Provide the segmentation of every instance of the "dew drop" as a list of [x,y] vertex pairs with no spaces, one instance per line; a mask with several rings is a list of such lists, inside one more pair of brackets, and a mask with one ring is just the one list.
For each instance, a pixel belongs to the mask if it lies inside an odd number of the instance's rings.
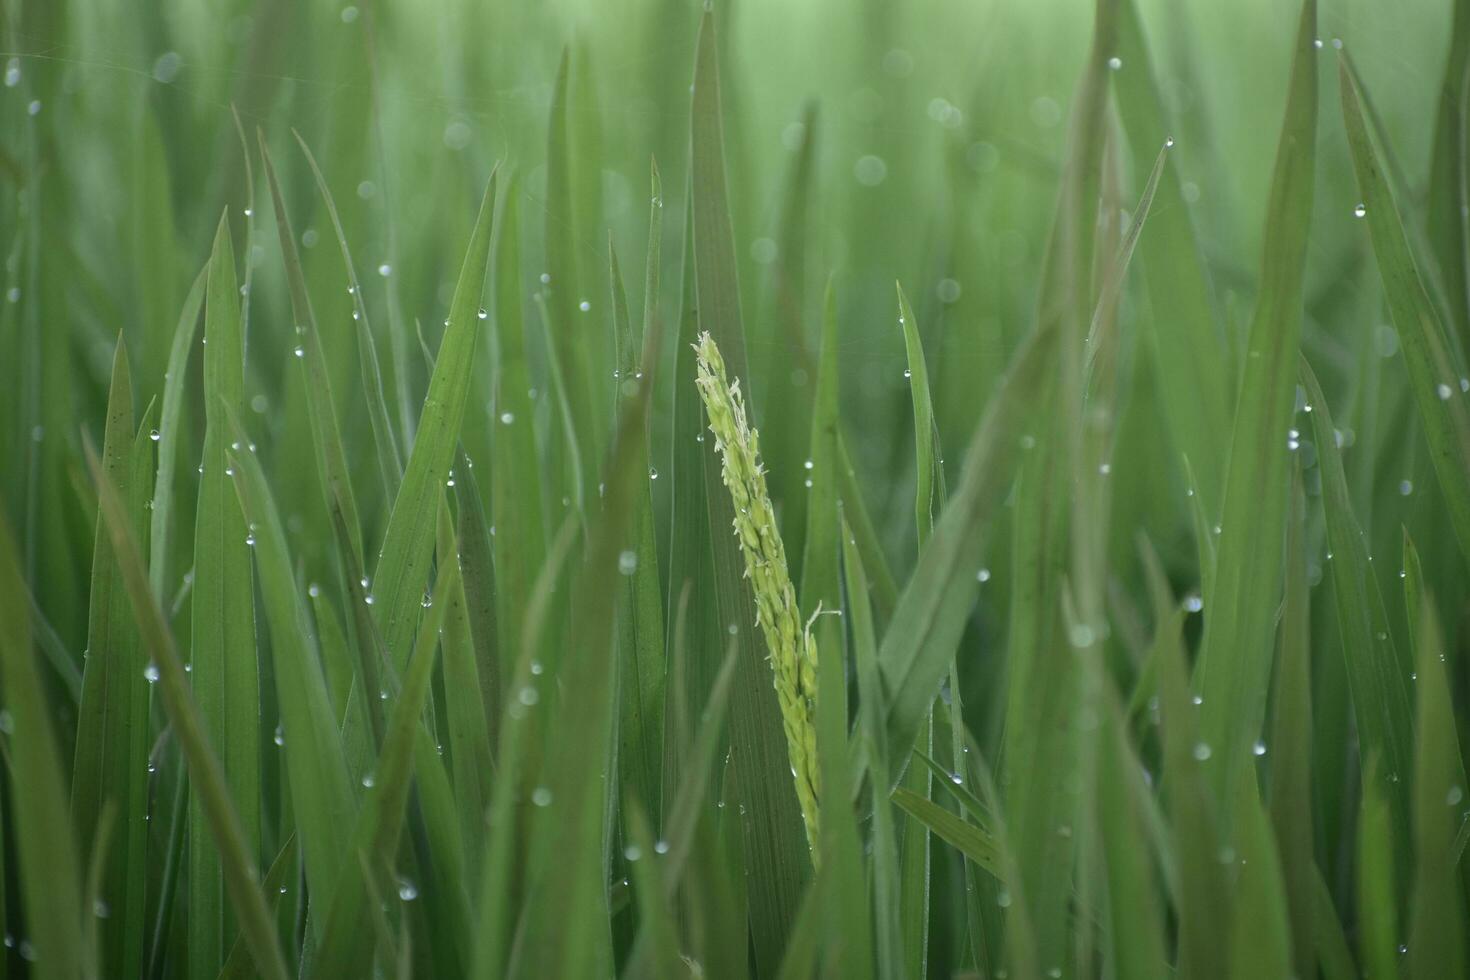
[[161,440],[161,435],[160,430],[154,429],[149,432],[149,437],[151,441],[157,442]]
[[1353,212],[1354,216],[1358,218],[1362,218],[1366,216],[1367,210],[1365,204],[1360,202],[1354,207]]
[[531,799],[533,804],[538,807],[544,808],[550,805],[552,801],[552,793],[550,789],[543,786],[539,786],[533,790]]
[[150,663],[145,668],[143,672],[146,681],[151,684],[157,683],[160,678],[160,674],[159,669],[156,664]]
[[619,554],[618,561],[618,569],[620,573],[626,576],[632,575],[636,570],[638,563],[638,556],[634,551],[628,550],[624,550]]

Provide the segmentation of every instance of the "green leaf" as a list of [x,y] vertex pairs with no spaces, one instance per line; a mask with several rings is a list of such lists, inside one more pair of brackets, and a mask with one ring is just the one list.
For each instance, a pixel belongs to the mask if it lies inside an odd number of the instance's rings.
[[[618,557],[617,645],[619,658],[621,704],[618,719],[620,779],[625,789],[655,812],[662,812],[660,783],[664,737],[664,627],[651,481],[642,480],[635,497],[629,537]],[[646,266],[644,327],[634,336],[617,258],[610,241],[610,271],[619,381],[615,409],[633,403],[641,387],[655,382],[642,374],[638,356],[642,337],[656,331],[661,203],[651,204],[649,246]],[[643,472],[650,466],[647,432],[635,433],[637,466]],[[662,201],[656,168],[652,180],[652,201]]]
[[936,524],[934,535],[903,591],[878,653],[885,688],[889,693],[886,741],[890,755],[890,780],[903,773],[907,753],[951,659],[973,604],[982,557],[982,531],[1010,486],[1021,441],[1019,433],[1033,406],[1038,383],[1056,346],[1056,331],[1048,330],[1034,334],[1014,357],[1008,376],[993,399],[968,448],[958,484]]
[[[1162,398],[1162,415],[1177,453],[1188,455],[1199,479],[1195,483],[1201,508],[1212,517],[1218,513],[1224,486],[1230,427],[1229,373],[1218,369],[1225,350],[1213,308],[1206,271],[1179,170],[1170,168],[1160,180],[1158,207],[1151,217],[1152,232],[1141,243],[1149,310],[1144,320],[1147,340]],[[1174,137],[1135,0],[1119,0],[1117,57],[1126,70],[1113,73],[1115,102],[1135,160],[1141,163]]]
[[302,364],[307,409],[324,496],[328,507],[340,510],[352,550],[360,562],[363,555],[360,520],[351,484],[333,397],[327,360],[320,338],[292,228],[273,164],[262,134],[260,140],[260,150],[275,212],[278,237],[284,262],[295,329],[295,355]]
[[209,267],[207,263],[197,275],[184,302],[168,354],[157,440],[157,467],[150,518],[149,573],[154,593],[161,599],[166,595],[168,568],[172,552],[173,518],[177,459],[181,433],[184,390],[189,360],[204,302]]
[[935,511],[942,500],[943,473],[935,455],[936,429],[927,371],[916,319],[901,284],[897,284],[899,322],[904,338],[907,361],[906,374],[913,404],[916,469],[915,505],[919,550],[923,551],[933,529]]
[[[87,645],[72,772],[71,821],[84,852],[102,870],[98,898],[111,912],[101,923],[100,961],[135,974],[140,967],[144,905],[149,697],[136,627],[107,533],[99,515],[94,534]],[[125,347],[119,337],[114,355],[102,457],[108,477],[128,501],[128,514],[136,532],[141,532],[147,481],[152,462],[148,431],[134,432],[130,368]],[[114,843],[105,857],[90,850],[105,808],[111,811],[114,822]]]
[[[392,875],[415,770],[422,733],[422,721],[436,657],[437,638],[447,604],[432,604],[421,619],[412,656],[386,726],[376,767],[364,781],[367,791],[352,828],[338,828],[347,833],[349,858],[344,863],[330,906],[320,912],[325,918],[320,946],[311,975],[325,978],[367,974],[374,948],[362,940],[371,927],[369,920],[376,905],[372,893],[390,894],[397,890]],[[447,595],[458,571],[455,563],[447,563],[440,569],[433,594]]]
[[[585,461],[599,459],[599,413],[594,414],[594,393],[608,389],[595,383],[592,357],[595,341],[591,328],[592,319],[580,313],[579,304],[584,297],[576,254],[577,231],[572,168],[573,163],[568,116],[568,84],[571,56],[569,48],[563,48],[556,76],[548,126],[544,239],[545,247],[544,288],[538,295],[544,300],[549,348],[554,368],[564,382],[566,418],[562,421]],[[567,466],[553,482],[554,497],[571,496],[581,506],[590,506],[596,491],[590,484],[592,467]]]
[[492,775],[490,744],[482,685],[471,628],[461,560],[447,497],[440,508],[437,539],[437,554],[440,567],[452,563],[460,566],[446,595],[425,595],[424,603],[446,603],[442,644],[445,711],[455,802],[459,816],[461,836],[470,846],[468,877],[475,879],[485,811]]
[[1383,175],[1363,117],[1364,88],[1345,52],[1338,65],[1345,128],[1387,304],[1396,327],[1410,386],[1432,462],[1462,554],[1470,558],[1470,410],[1463,381],[1458,377],[1444,330],[1415,261],[1393,193]]
[[74,845],[67,806],[61,756],[47,709],[47,701],[31,644],[30,611],[24,599],[28,591],[19,566],[15,544],[7,522],[0,517],[0,677],[4,683],[4,701],[13,723],[8,752],[12,791],[8,798],[13,816],[18,854],[22,910],[36,956],[35,975],[43,980],[67,980],[82,975],[82,903],[80,861]]
[[387,410],[376,348],[368,318],[362,286],[358,278],[338,211],[326,180],[316,160],[303,138],[293,130],[294,135],[311,169],[333,227],[345,267],[354,308],[353,319],[357,334],[361,384],[368,408],[368,416],[375,442],[377,460],[385,498],[392,499],[398,490],[403,471],[402,461]]
[[1457,862],[1451,856],[1466,794],[1466,777],[1456,732],[1456,722],[1444,660],[1443,639],[1432,602],[1426,594],[1420,608],[1416,639],[1416,708],[1417,726],[1414,760],[1413,829],[1415,859],[1413,884],[1408,910],[1409,977],[1460,980],[1467,975],[1466,910]]
[[1239,863],[1230,933],[1230,976],[1235,980],[1251,980],[1262,977],[1284,977],[1292,975],[1289,922],[1278,854],[1269,819],[1260,804],[1256,791],[1254,773],[1247,769],[1241,769],[1233,825]]
[[1357,844],[1357,877],[1358,949],[1365,976],[1394,977],[1398,975],[1399,916],[1398,900],[1399,890],[1395,873],[1394,831],[1389,803],[1377,774],[1376,757],[1370,756],[1364,764],[1364,776]]
[[995,841],[988,833],[929,800],[906,789],[898,788],[892,794],[893,802],[945,841],[955,847],[969,860],[998,879],[1002,876],[999,856]]
[[120,568],[145,651],[159,674],[157,689],[188,770],[192,799],[209,832],[211,849],[217,854],[224,892],[230,899],[257,973],[268,980],[286,980],[287,972],[270,914],[260,891],[254,843],[247,835],[222,764],[211,745],[205,713],[195,700],[191,680],[148,582],[141,555],[128,520],[127,508],[89,445],[85,444],[89,468],[97,485],[99,508]]
[[[351,824],[356,812],[342,740],[328,693],[304,598],[293,575],[287,536],[272,494],[246,431],[232,414],[228,431],[233,449],[227,455],[235,490],[248,523],[271,638],[276,700],[280,712],[284,757],[294,822],[301,839],[307,885],[320,910],[330,908],[332,895],[348,855],[343,829]],[[315,942],[322,939],[323,916],[314,916]]]
[[[216,747],[252,864],[257,860],[261,839],[260,754],[260,696],[251,565],[246,522],[229,476],[228,445],[233,438],[225,412],[243,408],[243,343],[238,290],[227,214],[220,219],[212,251],[206,296],[204,365],[205,437],[195,531],[195,560],[192,598],[191,681],[209,744]],[[216,849],[213,819],[201,794],[206,788],[195,782],[189,837],[188,914],[190,972],[212,976],[221,967],[231,933],[226,923],[221,856]]]
[[521,649],[524,617],[547,552],[546,525],[543,518],[542,470],[534,426],[535,404],[528,395],[532,383],[527,361],[526,330],[523,317],[518,206],[521,186],[513,175],[508,179],[495,232],[493,268],[494,313],[491,334],[496,347],[495,420],[490,462],[490,523],[497,531],[491,543],[496,577],[496,617],[499,648],[510,659]]
[[[887,787],[891,785],[885,736],[886,706],[879,667],[866,572],[853,537],[844,520],[841,530],[844,578],[848,600],[844,612],[851,622],[853,659],[859,691],[859,723],[857,734],[859,750],[865,755],[873,789],[870,838],[872,853],[872,902],[874,913],[877,975],[884,978],[902,977],[904,968],[900,897],[900,870],[893,806]],[[836,347],[825,342],[836,328],[824,328],[823,363],[836,370]],[[823,416],[822,399],[818,397],[814,426]]]
[[442,489],[448,477],[458,439],[469,386],[490,242],[496,175],[491,172],[455,290],[448,319],[404,475],[394,502],[372,581],[377,620],[392,662],[399,671],[404,669],[415,632],[435,537],[435,529]]
[[1281,873],[1289,917],[1294,975],[1307,978],[1316,975],[1312,878],[1315,873],[1312,785],[1312,721],[1310,591],[1301,468],[1293,467],[1293,484],[1287,519],[1285,589],[1273,686],[1274,693],[1269,741],[1258,743],[1254,750],[1259,755],[1269,753],[1269,815],[1280,850]]
[[1127,738],[1122,716],[1114,699],[1109,696],[1101,729],[1097,763],[1098,809],[1101,831],[1101,848],[1106,864],[1106,883],[1111,935],[1111,952],[1116,976],[1123,980],[1165,976],[1166,972],[1163,906],[1157,886],[1146,829],[1147,816],[1139,802],[1147,798],[1148,788],[1141,786],[1141,765]]
[[1332,585],[1346,671],[1363,755],[1378,758],[1380,790],[1390,806],[1396,831],[1397,868],[1406,871],[1408,858],[1408,792],[1404,777],[1411,767],[1412,740],[1407,656],[1399,652],[1391,636],[1387,614],[1368,550],[1368,543],[1353,513],[1332,416],[1312,369],[1303,360],[1300,373],[1310,401],[1321,477]]
[[1303,309],[1303,279],[1313,197],[1317,107],[1316,0],[1303,0],[1284,116],[1268,202],[1259,294],[1250,327],[1227,468],[1213,594],[1205,596],[1205,630],[1198,669],[1198,690],[1203,699],[1201,734],[1212,754],[1206,773],[1219,801],[1224,801],[1261,730],[1270,673],[1274,611],[1279,603],[1282,579],[1281,552],[1290,483],[1286,442],[1291,420]]

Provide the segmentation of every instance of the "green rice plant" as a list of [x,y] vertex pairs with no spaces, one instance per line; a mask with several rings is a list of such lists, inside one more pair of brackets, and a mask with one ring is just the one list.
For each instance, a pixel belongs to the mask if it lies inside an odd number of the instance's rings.
[[[1470,973],[1470,788],[1465,771],[1470,608],[1465,180],[1470,2],[1178,5],[1149,0],[1014,4],[593,4],[111,4],[11,2],[0,24],[0,978],[438,977],[983,978],[1456,978]],[[1341,113],[1317,104],[1333,72]]]

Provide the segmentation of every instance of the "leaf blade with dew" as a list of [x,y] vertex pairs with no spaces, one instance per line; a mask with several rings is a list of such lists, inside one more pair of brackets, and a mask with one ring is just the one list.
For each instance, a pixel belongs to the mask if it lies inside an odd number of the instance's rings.
[[[140,967],[144,883],[148,694],[137,631],[107,532],[99,517],[94,530],[86,653],[76,725],[70,801],[71,820],[86,853],[100,833],[98,822],[105,808],[111,808],[117,831],[109,854],[89,857],[100,873],[97,899],[113,911],[100,925],[100,961],[134,972]],[[136,530],[141,530],[148,472],[137,465],[140,459],[152,460],[147,432],[134,433],[131,372],[125,346],[119,336],[114,352],[102,456],[109,477],[129,500],[129,515]]]
[[813,493],[813,506],[806,513],[810,534],[802,536],[816,567],[802,563],[803,595],[815,621],[806,625],[816,649],[823,651],[816,664],[815,746],[821,785],[838,788],[827,795],[819,810],[819,870],[811,889],[813,896],[825,895],[816,932],[826,968],[834,974],[859,980],[873,975],[873,956],[864,853],[854,806],[843,788],[856,751],[849,739],[847,665],[844,655],[839,549],[839,513],[833,471],[836,454],[838,383],[836,364],[835,296],[829,289],[822,341],[826,352],[819,369],[817,404],[812,417],[812,481],[817,479],[816,458],[822,457],[824,486],[820,495]]
[[[259,756],[260,711],[258,661],[254,623],[253,583],[246,522],[228,476],[227,446],[231,438],[226,410],[241,410],[243,398],[243,335],[228,215],[222,216],[216,232],[206,292],[204,372],[205,440],[195,528],[195,555],[191,621],[191,681],[210,744],[216,748],[250,853],[258,853],[261,833],[260,761]],[[191,972],[212,976],[223,962],[227,938],[221,857],[216,849],[213,823],[202,797],[192,799],[189,838],[189,957]]]
[[[936,459],[936,428],[924,354],[915,317],[901,284],[896,283],[898,318],[905,345],[908,379],[914,418],[915,466],[915,525],[920,554],[932,535],[936,508],[943,505],[943,472]],[[902,916],[908,974],[921,975],[927,971],[931,880],[931,848],[928,830],[923,821],[905,822],[900,839],[901,861]],[[930,799],[932,787],[929,771],[921,766],[909,766],[900,785],[925,799]],[[933,752],[934,712],[932,694],[915,742],[915,752]],[[952,697],[959,693],[953,656],[948,668]]]
[[330,218],[344,263],[354,304],[353,320],[356,331],[361,382],[368,409],[368,416],[376,447],[376,455],[385,498],[391,500],[397,492],[403,473],[403,463],[388,413],[375,342],[369,324],[362,288],[357,276],[347,240],[333,196],[317,161],[303,138],[293,130],[293,134],[307,161]]
[[[851,623],[853,659],[859,692],[859,721],[855,737],[867,763],[873,789],[870,837],[872,856],[872,903],[875,915],[875,950],[878,975],[885,978],[903,975],[903,937],[900,927],[900,871],[893,806],[887,789],[891,784],[888,767],[888,750],[884,739],[886,712],[865,567],[845,519],[840,531],[844,584],[848,600],[844,608]],[[823,352],[835,365],[835,351]],[[823,413],[819,399],[816,418]]]
[[[445,604],[435,604],[426,611],[419,626],[413,652],[384,731],[381,747],[367,795],[349,832],[349,857],[342,867],[331,906],[322,913],[326,921],[311,975],[325,977],[362,975],[374,949],[360,940],[371,928],[372,891],[382,892],[392,884],[391,871],[402,833],[422,731],[422,718],[428,698]],[[434,593],[446,595],[458,569],[453,563],[443,565],[434,586]]]
[[192,692],[190,679],[155,596],[151,593],[140,552],[129,524],[126,507],[107,476],[89,443],[84,443],[89,467],[98,489],[99,512],[103,515],[145,649],[159,675],[157,687],[176,740],[187,765],[191,794],[202,813],[218,855],[224,886],[250,950],[256,971],[268,980],[286,980],[287,972],[271,918],[258,884],[255,849],[244,828],[223,766],[212,747],[205,717]]
[[[654,812],[662,812],[660,783],[662,758],[665,661],[663,616],[651,481],[644,480],[637,492],[628,537],[618,556],[617,630],[621,701],[618,720],[619,764],[623,785]],[[640,340],[650,325],[635,333],[631,325],[619,263],[609,240],[611,293],[618,363],[615,410],[637,398],[641,386],[655,383],[639,367]],[[656,314],[658,246],[657,231],[653,231],[649,243],[645,321]],[[633,435],[640,441],[638,467],[645,472],[650,464],[647,433]],[[659,207],[652,206],[651,227],[659,227]],[[656,173],[653,182],[653,199],[661,197]]]
[[[1152,218],[1154,232],[1142,242],[1144,268],[1149,270],[1144,283],[1151,309],[1147,327],[1152,360],[1163,391],[1166,423],[1177,450],[1191,454],[1203,510],[1212,517],[1219,513],[1229,441],[1231,402],[1226,373],[1213,369],[1224,353],[1205,267],[1179,173],[1172,170],[1160,181],[1157,213]],[[1114,72],[1115,102],[1136,161],[1144,161],[1155,148],[1173,141],[1135,0],[1124,0],[1119,5],[1118,58],[1125,70]]]
[[472,880],[478,867],[478,845],[492,774],[489,733],[464,580],[464,568],[446,494],[440,509],[436,550],[438,564],[453,563],[460,565],[447,595],[425,595],[424,604],[447,603],[441,647],[445,702],[445,721],[449,734],[451,772],[462,837],[471,847],[467,872]]
[[885,738],[890,758],[890,780],[902,774],[908,752],[929,703],[949,663],[972,604],[981,561],[980,546],[983,527],[1011,483],[1011,466],[1019,443],[1013,436],[1031,405],[1035,389],[1057,340],[1055,330],[1035,333],[1015,355],[1008,376],[992,400],[968,448],[959,482],[935,527],[935,533],[901,595],[880,647],[879,662],[886,690],[890,693]]
[[458,505],[455,526],[468,624],[480,684],[481,710],[486,720],[488,745],[493,746],[497,731],[507,673],[507,653],[500,645],[496,600],[500,591],[493,549],[493,535],[487,519],[473,461],[463,454],[464,471],[456,477],[455,496]]
[[449,317],[424,402],[417,432],[386,528],[373,579],[377,619],[393,664],[401,671],[405,666],[416,629],[423,587],[432,550],[442,488],[449,475],[467,397],[484,279],[487,267],[497,175],[491,171],[455,289]]
[[[697,389],[695,343],[699,331],[697,298],[695,294],[692,208],[686,208],[681,261],[680,312],[675,331],[673,388],[667,525],[668,577],[665,607],[668,611],[666,650],[673,652],[680,638],[701,653],[688,657],[678,669],[671,668],[666,687],[667,696],[663,782],[671,786],[678,782],[687,749],[676,724],[685,705],[706,704],[717,667],[701,651],[720,647],[729,637],[721,633],[713,589],[712,541],[705,467],[706,441],[701,400]],[[681,617],[685,626],[682,633],[674,633]]]
[[[323,909],[328,908],[343,865],[350,859],[342,829],[350,825],[357,809],[347,779],[346,757],[321,667],[309,616],[296,585],[286,531],[267,480],[238,416],[229,414],[231,444],[243,448],[229,453],[235,491],[250,528],[266,619],[270,630],[276,699],[281,719],[285,773],[290,790],[294,824],[299,834],[308,888]],[[322,939],[323,916],[312,919],[315,942]]]
[[959,816],[918,794],[901,787],[892,792],[892,801],[914,819],[920,821],[932,832],[958,850],[968,859],[994,877],[1002,878],[1001,865],[995,841],[982,829],[963,820]]
[[1426,594],[1421,602],[1416,638],[1416,715],[1418,723],[1414,753],[1413,834],[1415,861],[1408,913],[1409,976],[1462,980],[1467,974],[1465,921],[1467,912],[1457,864],[1451,857],[1466,790],[1466,777],[1456,732],[1455,714],[1445,667],[1444,641],[1431,598]]
[[360,561],[363,555],[361,524],[336,411],[326,356],[323,349],[294,235],[272,159],[262,133],[258,141],[273,205],[298,345],[294,351],[302,362],[308,415],[323,492],[328,506],[339,509],[354,553]]
[[898,318],[905,345],[907,367],[905,373],[908,379],[914,413],[914,428],[916,471],[915,507],[919,546],[921,552],[929,539],[934,523],[943,477],[935,454],[936,430],[927,370],[917,322],[901,284],[896,284],[898,304]]
[[547,557],[547,526],[542,512],[543,475],[533,422],[535,406],[529,395],[531,383],[526,347],[527,332],[523,315],[518,210],[520,182],[513,173],[507,179],[496,227],[492,261],[493,293],[491,332],[496,347],[495,408],[495,438],[491,441],[490,496],[490,525],[497,530],[491,542],[497,583],[496,604],[499,643],[508,677],[523,636],[523,621],[538,575]]
[[1412,729],[1407,657],[1392,640],[1386,609],[1368,550],[1368,541],[1354,515],[1330,409],[1311,367],[1303,359],[1300,373],[1310,402],[1320,470],[1333,594],[1349,688],[1364,754],[1378,759],[1380,788],[1394,816],[1396,862],[1401,874],[1408,867],[1409,797],[1405,778],[1412,763]]
[[1178,883],[1174,902],[1178,919],[1177,968],[1181,975],[1217,980],[1226,974],[1228,942],[1216,920],[1219,909],[1227,907],[1229,890],[1219,859],[1221,841],[1214,799],[1201,768],[1200,755],[1208,755],[1199,742],[1197,712],[1190,696],[1182,633],[1184,614],[1174,601],[1158,560],[1150,547],[1144,547],[1144,561],[1154,614],[1162,746],[1160,767],[1164,788],[1164,801],[1170,812],[1169,836]]
[[9,524],[0,517],[0,676],[4,680],[5,702],[14,724],[8,752],[12,794],[8,797],[19,847],[21,905],[38,961],[36,973],[45,980],[82,976],[81,865],[72,839],[62,772],[62,758],[45,711],[46,700],[30,639],[30,612],[24,600],[27,591]]
[[1110,946],[1113,966],[1117,977],[1134,978],[1157,977],[1167,972],[1163,928],[1165,906],[1158,890],[1147,839],[1146,816],[1140,804],[1149,791],[1142,787],[1142,766],[1127,738],[1123,715],[1109,689],[1098,749],[1098,810],[1102,840],[1101,850],[1106,864],[1106,892],[1112,933]]
[[[576,764],[588,758],[605,758],[599,750],[608,745],[616,715],[614,639],[616,592],[604,586],[616,567],[631,528],[640,487],[644,484],[645,438],[651,390],[641,385],[637,396],[622,405],[601,481],[606,485],[601,519],[589,526],[586,554],[572,581],[571,604],[579,612],[572,623],[560,672],[589,679],[589,683],[568,687],[552,709],[552,729],[559,734],[548,756],[546,795],[531,802],[541,811],[531,828],[527,917],[519,963],[537,975],[578,976],[604,971],[613,961],[602,919],[607,915],[605,887],[606,841],[603,823],[606,785],[599,767]],[[656,332],[644,338],[642,371],[651,371],[658,340]]]
[[1207,774],[1222,805],[1261,728],[1270,669],[1272,623],[1281,588],[1280,543],[1284,535],[1289,479],[1285,441],[1292,413],[1303,303],[1302,290],[1313,195],[1317,105],[1317,77],[1315,47],[1316,1],[1304,0],[1296,36],[1287,103],[1271,185],[1262,258],[1262,283],[1251,325],[1225,481],[1215,583],[1198,666],[1198,688],[1204,700],[1200,734],[1213,753]]
[[[1269,816],[1279,847],[1283,889],[1289,920],[1293,967],[1297,976],[1308,977],[1317,975],[1311,880],[1315,870],[1311,774],[1312,770],[1311,604],[1307,554],[1305,502],[1301,466],[1294,466],[1286,533],[1286,566],[1284,595],[1273,681],[1273,704],[1269,732]],[[1258,742],[1253,750],[1259,757],[1268,751],[1268,742]]]
[[1391,811],[1380,780],[1376,776],[1376,757],[1370,756],[1364,763],[1364,777],[1356,846],[1357,868],[1356,904],[1358,917],[1357,941],[1359,957],[1366,975],[1392,977],[1398,975],[1399,892],[1394,871],[1395,853]]
[[165,596],[168,566],[172,551],[173,519],[176,474],[175,467],[181,436],[186,375],[190,354],[204,304],[208,270],[207,262],[196,277],[185,299],[170,347],[164,381],[157,440],[157,466],[150,518],[149,553],[149,573],[155,596]]
[[1363,117],[1364,86],[1345,52],[1338,65],[1345,129],[1377,263],[1383,282],[1384,296],[1397,331],[1410,384],[1433,465],[1462,554],[1470,557],[1470,409],[1465,396],[1465,383],[1456,377],[1453,357],[1435,306],[1431,301],[1408,240],[1394,195],[1383,175]]
[[1255,786],[1255,774],[1248,769],[1240,769],[1238,777],[1242,784],[1235,794],[1236,814],[1231,823],[1239,862],[1230,930],[1230,977],[1234,980],[1291,976],[1292,965],[1287,907],[1276,843],[1269,819],[1260,803]]
[[[809,861],[802,835],[801,808],[783,762],[787,756],[779,706],[749,618],[755,597],[743,574],[740,550],[725,529],[733,526],[735,514],[729,494],[718,491],[720,465],[713,452],[703,452],[705,494],[714,572],[716,621],[733,635],[740,649],[730,727],[735,779],[745,811],[741,825],[749,891],[750,924],[758,973],[774,973],[796,912]],[[732,219],[724,161],[725,141],[714,12],[702,13],[696,45],[691,112],[690,197],[694,296],[698,330],[709,334],[719,346],[734,377],[748,377]]]
[[[598,414],[594,413],[592,393],[604,389],[594,383],[590,350],[593,340],[587,318],[575,314],[580,280],[575,244],[576,238],[572,169],[573,163],[568,120],[568,86],[571,57],[570,47],[563,47],[558,65],[548,123],[545,210],[545,266],[542,279],[549,351],[564,385],[566,418],[563,422],[585,459],[599,458]],[[574,466],[562,471],[555,485],[555,497],[570,496],[584,506],[591,506],[590,467],[581,472]]]

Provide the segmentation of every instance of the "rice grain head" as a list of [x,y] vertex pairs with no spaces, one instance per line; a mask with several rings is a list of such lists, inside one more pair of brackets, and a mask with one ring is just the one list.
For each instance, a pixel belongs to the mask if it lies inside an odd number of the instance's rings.
[[694,346],[697,356],[697,384],[722,463],[722,479],[732,498],[735,514],[733,525],[745,562],[746,575],[752,582],[758,622],[767,645],[794,779],[813,861],[818,857],[817,836],[820,783],[816,745],[817,647],[798,607],[759,456],[757,431],[748,425],[738,379],[727,381],[724,362],[710,333],[703,332]]

